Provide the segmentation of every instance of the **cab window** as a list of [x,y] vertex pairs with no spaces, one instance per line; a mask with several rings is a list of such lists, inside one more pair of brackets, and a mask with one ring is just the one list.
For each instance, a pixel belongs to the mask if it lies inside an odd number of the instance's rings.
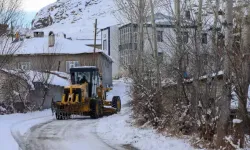
[[90,83],[90,72],[75,72],[71,74],[72,84],[81,84],[86,83],[84,82]]

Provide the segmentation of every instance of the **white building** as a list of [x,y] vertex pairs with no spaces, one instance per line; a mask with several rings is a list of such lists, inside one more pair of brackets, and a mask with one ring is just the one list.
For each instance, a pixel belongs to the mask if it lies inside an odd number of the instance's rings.
[[119,42],[119,29],[118,25],[113,25],[115,26],[106,27],[108,28],[101,29],[101,34],[102,50],[104,50],[106,54],[108,54],[113,60],[114,61],[112,65],[112,77],[116,77],[119,76],[120,61],[119,54],[119,46],[118,48]]
[[[112,57],[114,61],[113,66],[113,71],[112,76],[114,77],[118,76],[126,71],[126,66],[128,66],[135,61],[135,57],[137,54],[137,50],[138,44],[137,46],[138,36],[138,28],[137,24],[130,23],[120,26],[116,25],[102,29],[102,49],[108,53]],[[174,50],[176,45],[176,41],[175,26],[172,17],[157,13],[156,16],[157,32],[157,36],[158,56],[162,58],[164,61],[168,61],[168,59],[174,55]],[[152,26],[150,23],[150,17],[148,23],[144,25],[144,50],[143,48],[144,53],[152,54],[154,53],[151,47],[150,40],[152,40],[153,31]],[[193,34],[195,29],[195,25],[188,25],[188,22],[187,25],[182,25],[181,33],[182,41],[186,44],[192,44],[191,38]],[[208,41],[207,33],[202,34],[202,42],[205,46]]]

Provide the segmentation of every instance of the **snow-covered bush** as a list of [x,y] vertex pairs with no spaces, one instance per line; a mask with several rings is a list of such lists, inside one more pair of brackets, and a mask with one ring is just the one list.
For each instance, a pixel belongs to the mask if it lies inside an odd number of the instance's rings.
[[[29,96],[31,89],[32,91],[34,87],[33,86],[32,81],[29,80],[29,76],[24,72],[7,72],[7,70],[2,70],[1,72],[2,74],[0,75],[4,76],[4,80],[1,80],[2,93],[4,101],[3,102],[6,108],[7,108],[7,112],[13,113],[14,112],[25,112],[30,110],[29,105],[30,107],[31,102],[28,101],[28,94]],[[31,82],[27,82],[27,80],[29,81]]]

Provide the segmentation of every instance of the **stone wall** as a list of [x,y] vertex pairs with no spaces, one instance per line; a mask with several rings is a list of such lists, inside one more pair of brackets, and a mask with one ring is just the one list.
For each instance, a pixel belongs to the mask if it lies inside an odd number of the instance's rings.
[[[208,79],[209,78],[204,78],[199,81],[199,97],[203,100],[217,100],[221,97],[223,89],[223,76],[217,76],[217,78],[213,78],[215,77]],[[164,91],[165,91],[163,96],[164,98],[169,100],[173,99],[173,101],[176,99],[179,94],[177,90],[177,85],[169,85],[164,87],[163,86]],[[191,106],[193,105],[194,107],[195,103],[193,100],[194,92],[194,84],[192,80],[189,81],[186,81],[182,89],[184,88],[185,89],[185,93],[189,100],[190,100]],[[162,104],[167,106],[173,104],[169,104],[163,103],[165,104]],[[185,97],[184,93],[182,96],[183,97],[182,99],[186,98]],[[168,101],[167,101],[168,103],[170,102]]]

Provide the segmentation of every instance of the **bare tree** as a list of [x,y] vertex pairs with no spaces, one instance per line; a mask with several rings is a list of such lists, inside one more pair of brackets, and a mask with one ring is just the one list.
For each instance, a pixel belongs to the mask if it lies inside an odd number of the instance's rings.
[[221,99],[219,104],[220,112],[220,116],[218,121],[217,132],[217,144],[218,148],[222,146],[225,146],[225,142],[224,138],[226,137],[228,129],[229,117],[230,113],[231,95],[231,74],[229,58],[232,51],[233,27],[233,17],[232,13],[233,5],[233,1],[231,0],[229,0],[225,3],[227,3],[226,8],[226,33],[225,38],[226,45],[225,49],[224,62],[224,83],[222,99]]
[[[21,42],[13,42],[13,40],[12,39],[15,33],[13,32],[13,28],[19,26],[21,22],[22,18],[22,13],[21,8],[22,0],[0,0],[0,56],[0,68],[6,67],[5,66],[5,64],[9,63],[14,53],[20,48]],[[10,30],[9,32],[8,28],[9,26]]]
[[39,66],[38,72],[36,72],[36,74],[37,82],[41,83],[42,87],[41,86],[41,90],[43,93],[41,104],[40,103],[39,109],[43,109],[42,108],[46,100],[46,97],[49,91],[50,86],[52,81],[53,81],[53,75],[51,72],[56,70],[58,63],[56,58],[55,60],[56,53],[60,51],[60,45],[57,43],[55,43],[53,47],[47,47],[44,48],[44,52],[43,57],[42,55],[39,59],[40,68]]
[[155,20],[155,16],[154,12],[155,13],[154,9],[155,5],[154,7],[153,2],[154,1],[150,0],[151,12],[152,27],[153,29],[153,41],[154,45],[153,43],[154,54],[156,61],[156,71],[157,85],[157,89],[158,91],[161,90],[161,83],[160,70],[160,66],[158,54],[157,39],[157,32]]
[[[157,61],[155,58],[145,53],[137,54],[141,61],[143,68],[138,72],[135,65],[130,68],[130,75],[134,82],[132,86],[133,108],[136,113],[134,115],[140,124],[151,124],[157,127],[169,128],[176,132],[183,131],[188,132],[199,133],[201,141],[205,140],[210,142],[209,146],[226,147],[227,138],[230,134],[230,108],[232,97],[232,86],[237,95],[239,103],[238,114],[237,116],[247,127],[249,118],[247,115],[246,103],[248,98],[249,74],[249,20],[248,16],[243,19],[244,13],[237,16],[238,10],[234,9],[232,0],[226,1],[226,23],[221,20],[224,14],[220,7],[222,6],[219,0],[214,0],[206,1],[200,0],[196,4],[199,10],[193,10],[193,6],[190,1],[173,1],[169,0],[165,3],[161,2],[162,5],[161,10],[165,7],[166,11],[172,16],[171,24],[175,27],[165,35],[166,41],[164,41],[165,47],[168,51],[169,58],[159,69],[161,79],[159,82],[157,67],[153,62]],[[153,30],[151,35],[147,27],[144,27],[143,35],[142,42],[149,41],[148,48],[152,49],[153,52],[157,52],[155,41],[156,36],[155,29],[156,28],[154,16],[156,5],[150,0],[151,12],[152,26]],[[243,147],[244,135],[243,127],[241,127],[236,137],[233,145],[237,145],[237,140],[241,142],[239,147]],[[156,83],[164,82],[160,95],[154,83],[157,76]],[[189,33],[189,42],[184,41],[183,31]],[[191,18],[186,20],[185,16],[186,11],[190,11]],[[233,20],[245,20],[244,22],[238,23],[233,22]],[[235,32],[236,26],[240,26],[240,32]],[[208,36],[208,40],[203,39],[203,35]],[[136,21],[138,27],[140,27],[140,21]],[[184,78],[185,71],[189,76]],[[129,16],[131,11],[125,13]],[[139,4],[137,8],[143,8]],[[220,80],[223,75],[223,82]],[[163,99],[159,101],[161,95]],[[136,65],[140,64],[136,61]]]

